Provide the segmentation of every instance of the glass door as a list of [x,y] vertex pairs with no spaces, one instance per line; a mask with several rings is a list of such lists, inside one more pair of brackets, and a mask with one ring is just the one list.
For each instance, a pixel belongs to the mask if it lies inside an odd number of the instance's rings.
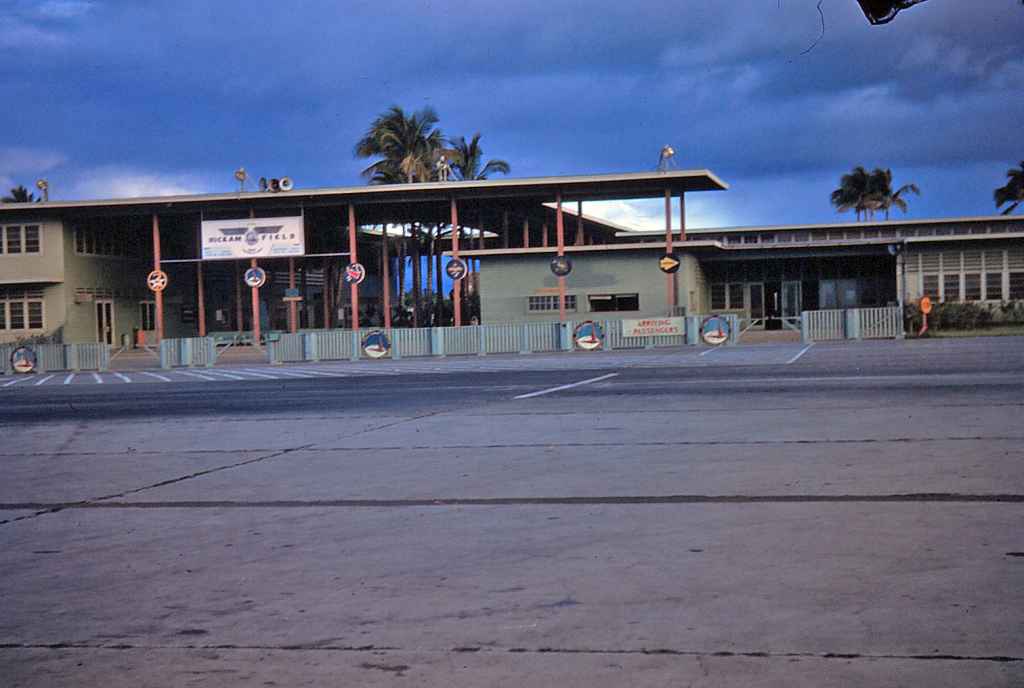
[[781,315],[785,318],[800,317],[801,305],[801,282],[797,281],[788,281],[783,283],[782,294],[782,311]]
[[109,345],[113,345],[113,332],[114,328],[113,319],[113,302],[109,300],[96,300],[96,307],[97,335],[97,341]]
[[764,303],[764,285],[760,283],[753,283],[749,285],[750,303],[750,317],[753,319],[760,319],[765,316]]

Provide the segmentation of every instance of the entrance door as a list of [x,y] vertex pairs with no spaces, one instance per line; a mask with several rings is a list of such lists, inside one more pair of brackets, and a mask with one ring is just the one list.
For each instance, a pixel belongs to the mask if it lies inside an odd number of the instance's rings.
[[97,336],[97,341],[109,345],[113,345],[113,334],[114,330],[113,315],[113,302],[109,300],[98,300],[95,302],[96,308]]
[[749,285],[750,301],[750,318],[757,319],[763,318],[765,314],[764,293],[764,285],[759,283],[753,283]]
[[779,319],[782,308],[782,282],[771,282],[764,285],[764,306],[765,330],[776,330],[781,329],[782,325]]
[[801,304],[801,282],[797,281],[788,281],[782,283],[782,317],[791,318],[800,316]]

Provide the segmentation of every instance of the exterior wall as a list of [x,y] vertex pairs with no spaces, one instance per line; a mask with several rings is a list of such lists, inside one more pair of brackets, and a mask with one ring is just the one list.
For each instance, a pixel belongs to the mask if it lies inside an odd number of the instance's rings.
[[[914,303],[927,293],[934,301],[971,301],[995,304],[1010,300],[1024,298],[1019,286],[1024,280],[1024,244],[1019,241],[985,241],[941,246],[909,246],[906,252],[906,303]],[[976,284],[977,290],[967,288]]]
[[693,255],[683,254],[677,281],[679,293],[677,303],[691,314],[702,314],[708,312],[707,283],[704,271],[698,260]]
[[[664,316],[667,311],[665,274],[659,270],[657,262],[663,252],[659,249],[650,251],[594,252],[570,252],[574,270],[567,278],[567,295],[577,296],[577,308],[567,312],[567,317],[576,320],[598,317],[607,318]],[[481,258],[480,284],[482,321],[488,323],[558,320],[558,311],[528,312],[528,297],[533,296],[558,296],[558,280],[550,271],[549,264],[555,252],[543,254],[485,256]],[[590,309],[589,296],[604,294],[638,294],[640,310],[632,311],[595,312]],[[679,273],[679,285],[688,285],[698,278],[687,273],[695,262],[690,256],[685,256]],[[687,294],[689,287],[680,290]]]
[[0,343],[14,342],[28,337],[61,337],[65,316],[64,290],[62,284],[64,272],[63,233],[62,224],[57,220],[21,222],[15,220],[5,220],[0,227],[16,225],[38,225],[40,229],[40,252],[31,254],[0,254],[0,291],[7,289],[14,291],[26,290],[42,292],[43,310],[43,330],[20,329],[16,330],[0,330]]

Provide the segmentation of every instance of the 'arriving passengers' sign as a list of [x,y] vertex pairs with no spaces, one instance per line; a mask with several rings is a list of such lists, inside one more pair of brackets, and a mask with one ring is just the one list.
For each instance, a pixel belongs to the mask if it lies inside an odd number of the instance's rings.
[[683,336],[685,332],[684,317],[665,317],[663,318],[633,319],[623,319],[622,324],[624,337],[667,336]]
[[284,217],[203,221],[201,230],[202,242],[202,260],[216,260],[300,256],[305,254],[303,217],[299,216]]

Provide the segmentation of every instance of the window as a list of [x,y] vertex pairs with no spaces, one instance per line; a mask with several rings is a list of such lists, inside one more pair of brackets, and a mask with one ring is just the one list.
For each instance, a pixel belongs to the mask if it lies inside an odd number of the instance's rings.
[[590,311],[595,312],[626,311],[639,311],[639,298],[638,294],[614,294],[612,295],[593,295],[589,296]]
[[[547,312],[559,310],[559,297],[556,295],[546,296],[532,296],[528,297],[528,312]],[[567,311],[575,311],[577,308],[577,296],[567,294],[565,298],[565,306]],[[147,330],[153,328],[143,328]]]
[[986,300],[1002,300],[1002,272],[990,272],[985,274],[985,278]]
[[41,290],[6,290],[0,289],[0,330],[42,330],[44,325],[43,312],[43,296]]
[[40,251],[40,234],[39,225],[24,226],[24,247],[25,253],[33,253],[38,254]]
[[21,226],[9,226],[5,228],[6,240],[6,252],[9,254],[18,254],[22,253],[21,233]]
[[1009,299],[1013,300],[1024,299],[1024,272],[1010,272],[1009,277]]
[[969,273],[964,275],[964,299],[968,301],[976,301],[981,300],[981,291],[980,274],[976,273]]
[[150,331],[155,330],[155,302],[149,301],[140,302],[140,326],[142,330]]
[[958,272],[955,274],[943,274],[943,301],[956,301],[960,300],[960,276]]
[[734,283],[729,285],[728,290],[728,309],[741,309],[745,308],[744,288],[744,284],[740,283]]
[[714,284],[710,286],[711,296],[711,306],[712,310],[722,310],[727,308],[726,301],[726,285],[722,284]]
[[76,227],[75,232],[75,250],[78,255],[127,256],[125,235],[117,229],[110,228]]

